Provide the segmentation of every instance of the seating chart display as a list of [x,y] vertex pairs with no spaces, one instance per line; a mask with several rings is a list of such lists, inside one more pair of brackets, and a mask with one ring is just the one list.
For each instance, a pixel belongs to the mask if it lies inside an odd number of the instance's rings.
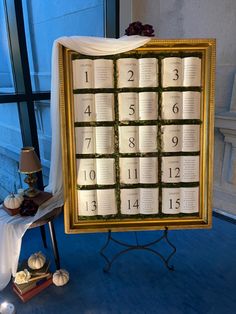
[[61,66],[60,75],[62,86],[60,107],[61,123],[63,168],[65,199],[65,228],[67,233],[88,232],[112,230],[141,230],[171,228],[202,228],[211,226],[211,204],[213,148],[213,109],[215,49],[215,40],[202,39],[197,40],[151,40],[147,45],[126,53],[101,57],[82,55],[61,46],[60,53]]

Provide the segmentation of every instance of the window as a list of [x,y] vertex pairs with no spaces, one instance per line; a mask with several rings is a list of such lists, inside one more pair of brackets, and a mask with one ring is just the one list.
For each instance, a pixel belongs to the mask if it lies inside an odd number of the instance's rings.
[[1,57],[0,62],[0,176],[0,200],[4,198],[8,193],[22,187],[22,179],[18,172],[18,163],[21,146],[34,146],[42,162],[43,170],[38,176],[39,189],[47,184],[50,165],[50,146],[51,138],[50,115],[50,92],[51,66],[51,53],[53,42],[57,37],[77,35],[105,37],[103,36],[115,37],[118,32],[118,18],[119,0],[95,0],[85,1],[81,0],[65,1],[61,0],[43,1],[37,0],[33,1],[25,0],[0,0],[0,53]]

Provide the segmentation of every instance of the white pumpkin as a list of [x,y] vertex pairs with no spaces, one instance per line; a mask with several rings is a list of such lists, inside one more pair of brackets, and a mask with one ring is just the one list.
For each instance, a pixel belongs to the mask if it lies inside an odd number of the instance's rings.
[[69,274],[66,270],[62,269],[58,270],[53,274],[53,283],[57,286],[62,286],[66,284],[69,280]]
[[4,206],[9,209],[16,209],[20,207],[22,203],[24,198],[23,197],[23,196],[17,194],[11,193],[11,194],[7,196],[4,200]]
[[40,252],[38,252],[33,254],[29,257],[28,262],[28,266],[32,269],[39,269],[43,267],[46,261],[46,257]]

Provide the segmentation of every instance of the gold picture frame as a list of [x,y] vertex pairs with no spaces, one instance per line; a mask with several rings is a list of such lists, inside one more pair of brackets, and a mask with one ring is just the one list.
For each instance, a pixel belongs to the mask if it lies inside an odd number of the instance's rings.
[[[124,216],[120,215],[84,217],[81,218],[78,214],[76,154],[75,126],[74,111],[72,65],[72,60],[80,55],[76,52],[70,50],[62,46],[59,47],[59,65],[60,87],[60,126],[61,130],[63,177],[64,185],[64,211],[65,233],[71,233],[116,231],[140,230],[177,229],[210,228],[212,223],[212,192],[213,176],[214,106],[215,66],[215,52],[216,48],[214,39],[176,39],[172,40],[158,39],[152,39],[148,44],[132,51],[117,55],[109,56],[115,60],[119,58],[130,57],[134,55],[145,56],[155,56],[158,60],[163,58],[170,57],[200,56],[201,60],[201,83],[200,92],[201,96],[200,127],[199,176],[199,181],[197,186],[199,187],[199,209],[197,213],[189,214],[167,215],[160,213],[153,215],[142,215]],[[165,90],[159,85],[158,94]],[[94,59],[94,57],[88,56],[81,57]]]

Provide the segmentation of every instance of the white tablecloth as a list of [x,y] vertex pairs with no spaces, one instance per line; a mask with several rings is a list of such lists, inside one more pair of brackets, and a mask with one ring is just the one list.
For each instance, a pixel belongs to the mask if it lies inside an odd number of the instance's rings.
[[12,275],[14,276],[17,270],[18,261],[20,253],[22,238],[29,226],[35,221],[53,209],[63,204],[63,182],[61,160],[61,153],[59,107],[59,77],[58,56],[59,44],[83,54],[97,56],[101,56],[111,54],[116,54],[131,50],[146,44],[151,38],[136,36],[125,36],[119,39],[113,39],[89,37],[75,37],[63,37],[58,39],[54,42],[52,54],[52,69],[51,92],[51,117],[52,135],[51,158],[51,162],[49,180],[49,184],[46,190],[53,193],[53,197],[42,205],[34,217],[9,216],[4,210],[0,209],[0,290],[4,289],[10,280]]
[[12,275],[14,276],[17,270],[19,256],[20,254],[21,244],[23,235],[31,224],[38,219],[55,208],[63,205],[63,200],[61,195],[57,194],[40,206],[35,216],[31,217],[23,217],[19,215],[11,216],[7,213],[0,207],[0,291],[7,285],[10,280]]

